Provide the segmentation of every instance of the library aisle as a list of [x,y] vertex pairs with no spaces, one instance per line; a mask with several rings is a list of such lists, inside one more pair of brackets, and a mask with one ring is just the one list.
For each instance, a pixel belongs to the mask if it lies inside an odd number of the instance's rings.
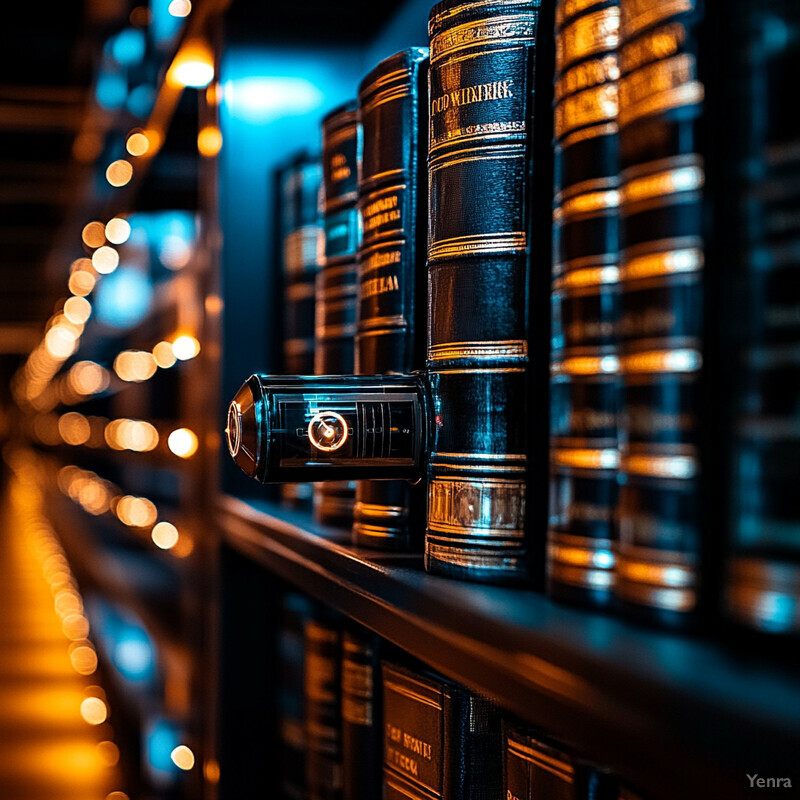
[[110,724],[98,721],[104,714],[102,689],[94,684],[96,677],[86,674],[92,666],[90,653],[74,636],[82,618],[76,611],[80,601],[60,560],[58,546],[40,512],[38,490],[4,467],[0,465],[0,797],[16,800],[125,800],[128,796],[114,790],[120,785],[116,765],[119,753],[110,738]]

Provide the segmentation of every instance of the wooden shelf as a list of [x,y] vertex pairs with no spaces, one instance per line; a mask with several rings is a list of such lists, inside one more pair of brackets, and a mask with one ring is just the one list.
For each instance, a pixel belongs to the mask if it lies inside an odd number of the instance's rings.
[[582,754],[616,771],[651,798],[670,800],[693,797],[728,799],[749,796],[746,773],[781,777],[800,751],[800,676],[797,671],[700,638],[644,628],[614,617],[560,606],[533,590],[490,587],[426,575],[420,556],[388,555],[350,547],[346,532],[319,526],[305,514],[268,502],[247,502],[224,496],[218,501],[218,519],[226,544],[315,597],[331,605],[438,670],[493,698],[511,713],[542,728]]

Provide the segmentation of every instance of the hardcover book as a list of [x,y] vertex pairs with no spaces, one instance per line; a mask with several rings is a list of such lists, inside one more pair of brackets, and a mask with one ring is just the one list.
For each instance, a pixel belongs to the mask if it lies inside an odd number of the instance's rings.
[[[426,48],[409,48],[385,59],[364,77],[359,87],[359,110],[362,133],[358,207],[361,218],[362,237],[358,251],[358,293],[355,368],[357,374],[405,373],[423,366],[425,321],[424,284],[425,239],[427,228],[425,166],[428,121],[427,102],[428,52]],[[421,546],[424,511],[424,486],[400,481],[358,481],[352,531],[354,543],[384,549],[411,549],[415,537]]]
[[302,800],[305,796],[305,756],[306,752],[304,667],[305,659],[305,645],[304,632],[306,622],[311,612],[311,604],[304,595],[294,592],[287,592],[282,598],[280,610],[281,615],[277,643],[278,677],[279,736],[281,747],[281,786],[285,800]]
[[[360,127],[356,100],[340,105],[322,119],[322,149],[324,253],[316,284],[314,372],[320,375],[341,375],[354,373],[357,295],[358,289],[356,257],[360,234],[357,206],[360,151]],[[318,521],[342,527],[351,527],[356,484],[352,481],[330,481],[317,484],[314,488],[313,504],[315,517]]]
[[383,762],[384,800],[436,800],[496,800],[502,790],[502,736],[500,711],[487,699],[471,693],[463,686],[423,670],[413,670],[392,662],[382,661],[382,674],[384,721],[384,758]]
[[429,16],[430,75],[428,282],[428,342],[427,365],[434,400],[433,443],[428,465],[428,512],[425,549],[426,569],[437,574],[490,582],[520,582],[528,579],[525,534],[526,490],[526,375],[528,356],[526,305],[528,277],[527,184],[531,174],[532,82],[539,10],[539,0],[502,2],[447,0],[434,5]]
[[[284,286],[284,311],[283,369],[286,374],[312,374],[314,370],[315,281],[319,265],[318,250],[322,233],[320,202],[321,178],[321,164],[319,159],[307,153],[300,153],[280,170],[278,176],[278,201],[280,209],[280,234],[282,242],[282,266]],[[310,502],[312,495],[312,483],[285,483],[281,485],[281,498],[290,505],[302,506]]]
[[381,638],[371,632],[353,623],[343,632],[341,657],[342,735],[343,800],[373,800],[380,797],[382,781],[381,764],[383,725],[382,726],[380,659],[381,653]]
[[527,725],[504,721],[504,797],[508,800],[587,800],[616,800],[619,796],[619,780],[611,772],[576,757],[563,748],[547,740],[541,732]]
[[305,658],[304,684],[306,757],[305,763],[306,791],[308,800],[342,800],[341,689],[341,659],[340,655],[342,624],[337,614],[323,607],[318,607],[306,622],[304,628]]
[[[800,507],[796,493],[800,447],[800,289],[796,249],[800,234],[800,221],[794,211],[800,202],[800,125],[796,114],[788,113],[782,87],[790,86],[800,63],[800,46],[796,34],[800,24],[800,7],[789,0],[768,0],[757,3],[737,2],[732,7],[725,39],[730,45],[735,103],[726,96],[726,106],[734,111],[738,147],[733,163],[744,164],[730,193],[735,202],[730,215],[739,222],[728,231],[725,263],[734,267],[730,282],[736,292],[723,331],[732,359],[727,373],[733,376],[731,438],[726,477],[729,483],[729,517],[722,606],[725,616],[737,624],[737,636],[746,628],[775,637],[800,634]],[[765,32],[781,29],[795,34],[775,39]]]
[[619,108],[620,177],[620,285],[621,289],[620,366],[623,382],[620,455],[619,541],[615,567],[615,594],[625,612],[668,624],[691,625],[697,618],[700,583],[699,564],[702,542],[700,467],[704,308],[704,268],[709,234],[706,176],[702,139],[705,91],[697,69],[703,4],[696,0],[656,4],[639,0],[621,0]]
[[559,0],[556,9],[556,71],[554,87],[555,176],[553,222],[552,326],[550,396],[550,493],[547,558],[547,590],[554,598],[604,607],[610,600],[613,571],[618,462],[617,425],[619,394],[619,363],[617,347],[618,305],[618,151],[617,104],[619,4],[616,0],[577,3],[572,0]]

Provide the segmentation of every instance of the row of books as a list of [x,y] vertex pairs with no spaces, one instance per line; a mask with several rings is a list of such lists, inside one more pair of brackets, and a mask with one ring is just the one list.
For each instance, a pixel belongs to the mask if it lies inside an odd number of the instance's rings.
[[541,800],[635,800],[641,796],[615,774],[503,711],[487,698],[434,671],[347,618],[300,593],[290,591],[283,595],[277,647],[278,671],[279,738],[282,755],[281,789],[284,800],[398,800],[402,798],[456,800]]
[[800,279],[800,128],[779,95],[800,60],[800,14],[789,0],[737,1],[718,9],[699,0],[474,0],[442,0],[429,13],[429,42],[388,57],[363,78],[355,98],[321,120],[321,155],[300,155],[283,169],[279,179],[285,278],[285,371],[292,374],[423,374],[432,400],[425,429],[424,482],[334,480],[285,488],[286,498],[312,494],[318,520],[352,528],[353,542],[370,547],[425,551],[426,570],[455,578],[535,586],[557,598],[680,625],[719,616],[764,632],[800,632],[800,505],[792,500],[800,451]]

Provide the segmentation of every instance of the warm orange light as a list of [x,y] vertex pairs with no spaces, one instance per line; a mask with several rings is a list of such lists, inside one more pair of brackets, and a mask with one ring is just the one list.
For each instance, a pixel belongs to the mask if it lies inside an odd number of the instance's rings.
[[133,168],[130,162],[124,159],[120,159],[111,163],[106,170],[106,179],[113,187],[120,187],[125,185],[131,180],[133,173]]
[[106,389],[110,382],[108,371],[95,362],[89,361],[79,361],[73,365],[68,374],[68,385],[76,392],[81,395],[89,395],[97,393]]
[[98,660],[95,650],[91,646],[84,644],[80,644],[70,652],[70,660],[73,668],[78,674],[86,676],[93,674],[97,670]]
[[93,275],[97,274],[90,259],[86,257],[81,257],[72,261],[70,265],[70,275],[78,271],[86,271]]
[[218,783],[220,778],[220,770],[219,763],[214,759],[208,759],[204,765],[204,775],[207,782],[213,784]]
[[208,157],[215,157],[220,151],[223,143],[221,132],[217,126],[206,126],[199,131],[197,140],[199,153],[203,156]]
[[105,245],[96,250],[92,257],[92,264],[95,270],[101,274],[108,274],[114,271],[119,266],[119,253],[112,247]]
[[79,134],[75,139],[73,145],[73,153],[78,161],[85,163],[89,163],[99,156],[102,150],[103,144],[102,137],[92,131],[86,131]]
[[[130,800],[129,796],[123,792],[119,791],[113,791],[106,796],[105,800]],[[136,9],[133,10],[136,11]]]
[[66,637],[73,640],[84,639],[88,637],[89,633],[89,622],[82,614],[76,613],[65,616],[62,622],[62,631]]
[[80,708],[81,715],[86,722],[91,725],[99,725],[106,721],[108,717],[108,710],[106,705],[100,698],[94,697],[87,697],[82,702]]
[[147,527],[153,524],[157,518],[157,510],[154,504],[149,500],[145,498],[126,495],[119,499],[115,510],[117,515],[121,522],[132,527]]
[[152,351],[154,357],[157,365],[162,368],[168,368],[174,365],[177,360],[173,350],[173,346],[170,342],[162,341],[155,345]]
[[153,541],[159,548],[167,550],[173,548],[177,543],[179,539],[179,533],[176,527],[172,524],[168,522],[162,521],[155,525],[151,532],[151,537]]
[[175,765],[179,768],[185,771],[191,770],[195,763],[195,757],[191,749],[185,745],[179,745],[171,752],[170,756]]
[[182,458],[189,458],[197,452],[198,444],[198,440],[196,434],[191,430],[187,428],[179,428],[170,433],[168,439],[168,447],[174,454]]
[[81,237],[83,242],[90,248],[96,248],[105,244],[105,227],[102,222],[96,221],[92,221],[85,225],[82,231]]
[[187,40],[181,47],[174,59],[167,73],[167,80],[172,86],[181,87],[204,88],[214,79],[214,58],[210,48],[204,40],[195,38]]
[[125,219],[120,217],[116,217],[109,220],[105,227],[105,236],[111,243],[119,245],[127,241],[131,232],[131,228],[130,223]]
[[97,751],[100,758],[106,766],[114,766],[118,763],[120,755],[119,749],[114,742],[106,740],[98,743],[96,746]]
[[45,348],[50,355],[58,359],[64,360],[70,356],[76,348],[78,336],[71,330],[64,326],[59,325],[51,328],[46,333],[44,342]]
[[92,305],[83,297],[74,296],[66,299],[63,310],[64,316],[70,321],[77,324],[83,324],[87,322],[92,312]]
[[85,416],[76,412],[69,412],[59,417],[58,428],[59,434],[65,443],[76,446],[84,444],[89,438],[91,434],[91,428]]
[[94,274],[83,270],[79,270],[71,273],[68,284],[69,291],[75,296],[84,297],[92,292],[96,282]]
[[126,148],[129,154],[135,157],[144,155],[150,147],[149,139],[145,133],[138,131],[131,134],[126,141]]
[[172,344],[173,353],[178,360],[188,360],[195,357],[200,351],[200,344],[197,339],[189,335],[182,335],[175,339]]
[[121,352],[115,359],[113,364],[114,370],[120,379],[129,382],[141,382],[150,379],[155,373],[157,366],[155,358],[152,353],[145,351],[134,351],[130,350]]

